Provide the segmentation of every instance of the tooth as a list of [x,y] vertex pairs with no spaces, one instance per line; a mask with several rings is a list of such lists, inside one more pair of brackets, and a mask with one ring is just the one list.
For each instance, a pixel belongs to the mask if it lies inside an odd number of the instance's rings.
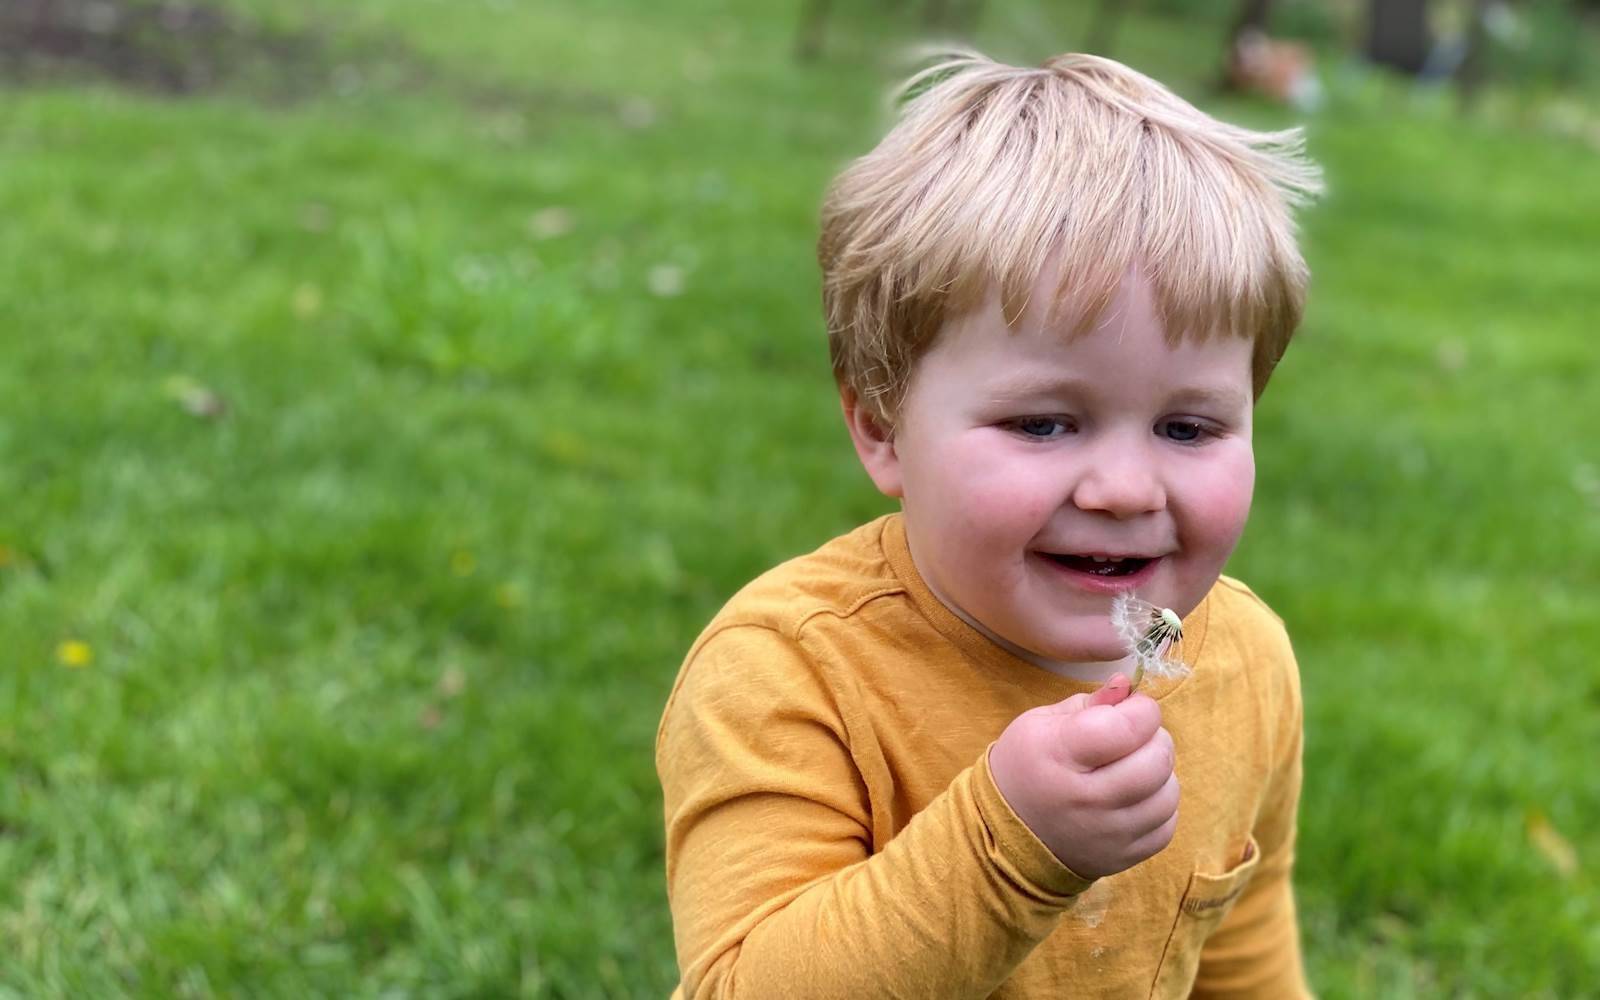
[[1091,556],[1092,560],[1097,563],[1105,563],[1107,560],[1107,558],[1103,556]]

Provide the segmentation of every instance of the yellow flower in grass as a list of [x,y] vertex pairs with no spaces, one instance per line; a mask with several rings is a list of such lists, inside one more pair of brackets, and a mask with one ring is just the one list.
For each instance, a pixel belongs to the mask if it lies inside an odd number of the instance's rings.
[[75,639],[61,641],[56,648],[56,658],[61,665],[74,669],[81,669],[91,664],[93,659],[93,648],[86,642]]

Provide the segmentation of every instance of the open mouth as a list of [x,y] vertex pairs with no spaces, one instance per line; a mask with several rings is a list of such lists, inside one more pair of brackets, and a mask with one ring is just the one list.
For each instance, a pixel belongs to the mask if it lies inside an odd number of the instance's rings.
[[1058,564],[1076,571],[1103,577],[1116,577],[1133,575],[1155,560],[1151,558],[1139,557],[1085,556],[1066,554],[1042,553],[1045,557]]

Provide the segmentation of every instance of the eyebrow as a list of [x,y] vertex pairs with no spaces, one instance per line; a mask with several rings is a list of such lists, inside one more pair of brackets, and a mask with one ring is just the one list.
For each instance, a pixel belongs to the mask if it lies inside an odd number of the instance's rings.
[[1043,396],[1085,396],[1093,394],[1094,388],[1090,381],[1069,377],[1065,378],[1041,375],[1022,374],[1015,377],[998,381],[990,387],[989,396],[996,403],[1006,403]]
[[[1012,403],[1044,396],[1055,397],[1082,398],[1093,396],[1097,390],[1096,384],[1088,380],[1071,377],[1021,375],[998,383],[991,387],[989,395],[994,403]],[[1248,396],[1233,388],[1213,385],[1196,384],[1183,387],[1171,394],[1169,405],[1191,405],[1230,408],[1247,408]]]
[[1247,396],[1236,389],[1201,385],[1184,387],[1172,395],[1171,402],[1175,405],[1188,405],[1192,404],[1228,408],[1247,408],[1249,400]]

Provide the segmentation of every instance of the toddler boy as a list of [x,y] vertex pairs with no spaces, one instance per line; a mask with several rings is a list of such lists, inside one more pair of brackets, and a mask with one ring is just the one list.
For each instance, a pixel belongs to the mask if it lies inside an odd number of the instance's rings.
[[[685,998],[1305,996],[1290,879],[1300,781],[1301,707],[1297,669],[1281,621],[1243,584],[1219,575],[1245,524],[1253,487],[1252,409],[1301,316],[1306,280],[1290,210],[1318,187],[1295,133],[1252,134],[1209,118],[1149,79],[1106,59],[1070,54],[1028,70],[962,54],[912,79],[902,120],[875,150],[843,171],[826,198],[819,249],[832,357],[850,436],[873,483],[902,507],[746,585],[704,630],[682,666],[658,731],[657,763],[665,798],[667,883]],[[1147,678],[1130,693],[1130,650],[1109,620],[1113,597],[1126,592],[1183,616],[1185,676]]]

